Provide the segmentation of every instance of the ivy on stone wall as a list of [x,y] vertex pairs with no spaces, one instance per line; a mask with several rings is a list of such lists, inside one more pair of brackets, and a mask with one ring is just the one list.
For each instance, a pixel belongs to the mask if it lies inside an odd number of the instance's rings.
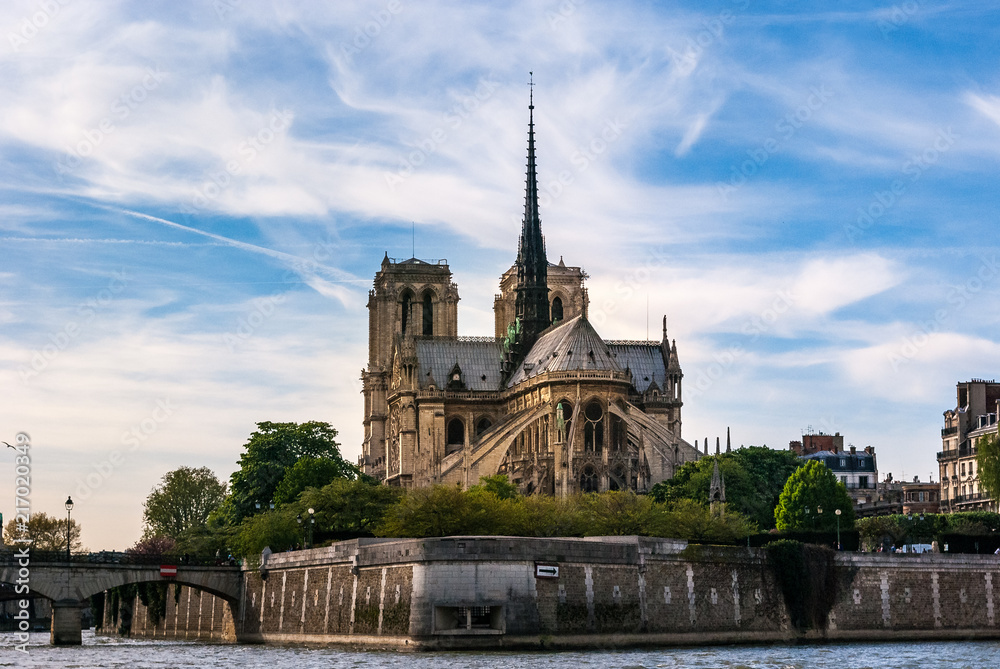
[[166,614],[167,592],[169,587],[167,583],[148,582],[138,584],[138,594],[139,600],[146,608],[149,621],[154,628],[165,618]]
[[794,628],[800,632],[812,629],[825,629],[829,614],[836,600],[838,592],[838,576],[834,561],[835,552],[824,547],[789,540],[779,540],[765,546],[768,558],[768,563],[779,585]]

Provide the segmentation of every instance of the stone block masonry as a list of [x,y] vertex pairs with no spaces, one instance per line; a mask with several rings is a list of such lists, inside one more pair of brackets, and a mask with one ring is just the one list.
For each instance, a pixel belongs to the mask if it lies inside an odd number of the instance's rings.
[[762,549],[688,545],[683,541],[637,537],[554,539],[498,537],[452,537],[428,539],[358,539],[316,549],[272,555],[262,569],[244,570],[242,600],[231,609],[220,599],[185,588],[176,606],[171,588],[166,619],[154,628],[143,625],[144,609],[136,602],[132,634],[163,638],[205,638],[256,643],[309,643],[423,649],[623,647],[645,645],[682,645],[833,640],[1000,638],[995,612],[994,584],[1000,575],[1000,561],[993,556],[946,555],[836,554],[832,607],[824,627],[802,631],[794,628],[775,575]]

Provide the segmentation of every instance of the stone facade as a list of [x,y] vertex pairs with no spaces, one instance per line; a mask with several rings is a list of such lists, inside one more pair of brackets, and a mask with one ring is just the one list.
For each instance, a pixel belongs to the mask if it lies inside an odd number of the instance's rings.
[[977,510],[996,510],[996,503],[980,487],[977,475],[976,442],[981,437],[997,434],[997,417],[1000,413],[1000,383],[979,379],[974,379],[968,382],[958,383],[956,389],[957,400],[955,409],[944,411],[944,426],[941,431],[942,451],[937,454],[940,478],[940,507],[942,512],[951,512]]
[[505,473],[524,492],[566,496],[578,491],[644,490],[672,476],[677,467],[701,455],[681,437],[682,377],[675,340],[668,340],[665,317],[660,341],[604,341],[588,321],[587,274],[579,267],[547,262],[538,209],[533,128],[530,124],[524,219],[516,263],[502,275],[494,303],[495,329],[492,337],[458,337],[458,290],[446,260],[383,259],[369,295],[369,360],[361,375],[365,407],[361,466],[366,473],[387,484],[408,487],[445,483],[473,486],[483,476]]

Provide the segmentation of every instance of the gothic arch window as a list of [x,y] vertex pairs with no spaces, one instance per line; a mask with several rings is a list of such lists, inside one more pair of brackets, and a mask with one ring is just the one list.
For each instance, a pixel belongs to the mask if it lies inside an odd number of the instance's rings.
[[604,445],[604,427],[603,420],[604,412],[600,403],[596,399],[587,405],[584,412],[585,421],[584,428],[584,450],[600,452]]
[[615,491],[625,489],[627,485],[627,474],[621,466],[617,466],[611,473],[609,480],[609,490]]
[[551,315],[553,323],[557,323],[563,320],[563,303],[560,297],[556,296],[553,300],[551,306]]
[[624,421],[618,415],[611,415],[611,449],[614,451],[620,451],[625,449],[626,441],[626,433]]
[[454,418],[448,422],[447,429],[447,442],[448,446],[455,446],[462,447],[465,443],[465,427],[463,421],[458,418]]
[[599,490],[599,484],[597,472],[592,465],[586,465],[583,469],[580,476],[580,490],[585,493],[598,492]]
[[408,290],[403,295],[401,301],[401,314],[400,318],[401,326],[401,333],[405,335],[407,332],[411,319],[413,294]]
[[475,429],[475,433],[477,437],[481,435],[489,429],[492,425],[492,420],[488,417],[482,417],[476,422]]
[[433,335],[433,309],[432,296],[429,290],[424,293],[422,304],[422,335],[429,336]]

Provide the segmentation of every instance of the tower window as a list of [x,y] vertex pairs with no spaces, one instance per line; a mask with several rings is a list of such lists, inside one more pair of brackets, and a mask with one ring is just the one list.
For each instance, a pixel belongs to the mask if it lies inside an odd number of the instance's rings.
[[477,437],[487,431],[492,425],[492,421],[487,417],[482,417],[476,424],[476,435]]
[[581,491],[585,493],[598,492],[599,490],[599,483],[596,470],[588,464],[581,473],[580,482]]
[[429,336],[433,335],[433,308],[431,295],[428,291],[424,296],[423,300],[422,317],[423,322],[422,335]]
[[401,310],[401,333],[405,335],[409,324],[411,308],[411,301],[412,303],[411,295],[408,293],[403,296]]
[[552,302],[551,307],[551,317],[553,323],[557,323],[563,320],[563,305],[560,297],[555,297]]

